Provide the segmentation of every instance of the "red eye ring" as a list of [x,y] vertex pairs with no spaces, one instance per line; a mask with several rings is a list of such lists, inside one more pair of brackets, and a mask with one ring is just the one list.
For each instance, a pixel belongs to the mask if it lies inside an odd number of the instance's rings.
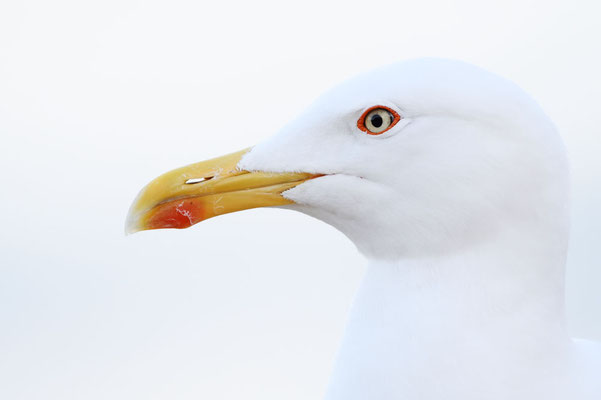
[[[363,113],[357,122],[357,126],[360,130],[365,132],[370,135],[380,135],[391,129],[393,127],[401,120],[401,116],[394,110],[388,107],[380,105],[376,105],[369,108]],[[392,120],[387,128],[383,130],[378,132],[374,132],[369,129],[366,125],[366,119],[368,115],[374,111],[379,109],[384,110],[392,116]]]

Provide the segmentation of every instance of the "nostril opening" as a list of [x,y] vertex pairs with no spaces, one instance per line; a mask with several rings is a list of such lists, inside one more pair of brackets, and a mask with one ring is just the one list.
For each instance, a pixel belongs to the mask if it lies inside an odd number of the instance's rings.
[[189,179],[184,183],[187,184],[195,184],[204,182],[209,180],[213,178],[213,176],[208,176],[210,177],[196,178]]

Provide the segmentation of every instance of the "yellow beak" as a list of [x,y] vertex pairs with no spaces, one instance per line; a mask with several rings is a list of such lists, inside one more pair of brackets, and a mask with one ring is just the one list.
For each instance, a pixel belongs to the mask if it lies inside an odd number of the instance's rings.
[[245,171],[237,168],[238,161],[251,149],[247,149],[217,158],[193,164],[167,172],[149,183],[138,195],[131,206],[126,220],[126,233],[132,233],[144,230],[168,228],[183,229],[214,216],[252,208],[290,204],[294,202],[283,197],[281,193],[319,175],[304,173],[278,173]]

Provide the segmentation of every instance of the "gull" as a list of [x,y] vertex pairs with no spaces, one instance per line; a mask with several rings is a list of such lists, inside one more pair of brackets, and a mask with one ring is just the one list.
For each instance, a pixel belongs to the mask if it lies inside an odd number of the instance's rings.
[[356,295],[325,398],[329,400],[452,400],[481,399],[528,400],[537,399],[578,400],[601,399],[601,345],[568,336],[564,299],[564,275],[569,231],[568,170],[565,148],[555,126],[533,99],[510,81],[464,62],[436,59],[418,59],[382,67],[349,80],[323,94],[307,110],[267,140],[251,148],[170,171],[149,183],[132,203],[125,227],[128,232],[167,228],[185,228],[217,215],[258,207],[283,207],[305,213],[332,225],[348,237],[368,260],[366,273]]

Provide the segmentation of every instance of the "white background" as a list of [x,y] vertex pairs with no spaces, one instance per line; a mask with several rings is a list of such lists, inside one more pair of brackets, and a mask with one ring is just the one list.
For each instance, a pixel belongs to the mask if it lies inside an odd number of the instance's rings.
[[382,64],[422,56],[450,57],[472,62],[512,79],[536,97],[561,130],[569,149],[573,176],[573,231],[568,268],[568,306],[573,335],[601,339],[601,238],[601,138],[601,65],[599,7],[593,1],[460,1],[362,2],[168,1],[1,1],[0,19],[0,399],[319,399],[324,391],[352,296],[363,273],[363,260],[345,236],[319,221],[288,211],[273,209],[253,210],[212,219],[188,230],[143,232],[126,238],[122,229],[127,209],[139,189],[149,180],[168,169],[247,147],[274,133],[326,89],[348,77]]

